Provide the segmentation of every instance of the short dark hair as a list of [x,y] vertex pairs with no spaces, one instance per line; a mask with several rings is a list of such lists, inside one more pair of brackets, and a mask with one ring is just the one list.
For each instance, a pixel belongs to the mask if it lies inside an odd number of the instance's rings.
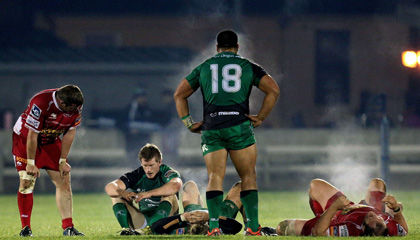
[[238,48],[238,38],[237,34],[234,31],[230,30],[224,30],[220,32],[219,32],[217,36],[217,47],[220,48]]
[[147,162],[151,160],[152,158],[156,157],[156,161],[159,162],[161,161],[162,157],[162,156],[161,152],[157,146],[153,144],[147,143],[147,144],[143,146],[140,150],[138,155],[139,159],[139,160],[143,159]]
[[81,90],[78,86],[74,85],[66,85],[59,88],[56,93],[58,98],[63,101],[63,103],[67,106],[69,106],[75,104],[76,106],[80,106],[83,105],[84,99],[83,94]]

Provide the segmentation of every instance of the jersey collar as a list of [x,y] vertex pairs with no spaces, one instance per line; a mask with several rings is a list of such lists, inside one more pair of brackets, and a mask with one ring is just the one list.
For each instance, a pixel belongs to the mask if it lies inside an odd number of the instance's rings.
[[64,111],[60,108],[56,99],[56,92],[55,90],[52,94],[53,96],[53,100],[54,104],[56,107],[58,109],[63,112]]
[[223,56],[232,57],[240,57],[239,55],[233,52],[225,51],[223,52],[221,52],[215,55],[215,57],[225,57]]

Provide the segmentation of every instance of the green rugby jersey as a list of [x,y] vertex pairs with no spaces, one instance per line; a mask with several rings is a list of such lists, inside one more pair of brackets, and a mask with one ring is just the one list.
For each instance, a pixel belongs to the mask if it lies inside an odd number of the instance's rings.
[[258,86],[262,77],[267,74],[263,68],[256,64],[232,52],[222,52],[217,54],[213,57],[208,59],[193,70],[186,78],[192,88],[195,90],[200,87],[203,97],[203,130],[219,129],[234,126],[249,119],[244,115],[249,113],[249,97],[253,86]]
[[[127,188],[131,188],[135,193],[143,192],[158,188],[169,182],[172,178],[180,178],[180,174],[176,171],[170,167],[164,164],[162,164],[159,171],[153,179],[148,179],[143,167],[138,168],[133,171],[126,173],[118,179],[124,182]],[[160,201],[160,197],[152,197],[151,199],[155,201]]]

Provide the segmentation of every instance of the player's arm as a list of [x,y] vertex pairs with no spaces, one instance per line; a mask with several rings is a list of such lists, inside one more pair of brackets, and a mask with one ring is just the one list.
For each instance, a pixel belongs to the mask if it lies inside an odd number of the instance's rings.
[[67,162],[67,157],[70,151],[71,146],[74,140],[76,133],[76,128],[70,128],[64,135],[62,139],[62,145],[59,163],[59,169],[60,173],[62,176],[67,174],[71,171],[71,167]]
[[172,178],[171,180],[160,187],[146,192],[141,192],[137,194],[136,201],[139,201],[144,198],[149,198],[155,196],[169,196],[175,194],[181,189],[182,185],[182,181],[180,178],[176,177],[177,178]]
[[178,86],[174,94],[174,100],[175,102],[178,115],[183,121],[185,126],[189,128],[191,132],[200,132],[200,128],[202,124],[202,122],[194,123],[191,117],[189,112],[188,97],[192,95],[193,94],[195,90],[190,86],[189,82],[185,79],[183,79]]
[[35,161],[36,151],[38,144],[38,133],[29,128],[28,127],[28,132],[26,145],[27,157],[27,162],[26,171],[28,175],[31,175],[35,177],[39,177],[40,173],[38,168],[35,165]]
[[397,201],[393,195],[388,195],[384,197],[382,201],[386,204],[387,210],[389,209],[389,211],[393,216],[395,221],[404,228],[404,229],[408,234],[408,225],[402,213],[403,208],[402,203],[398,202]]
[[339,198],[335,200],[333,204],[322,214],[314,226],[312,230],[312,235],[317,236],[324,236],[326,235],[326,231],[329,227],[332,219],[338,210],[343,209],[349,202],[345,196],[340,196]]
[[264,75],[261,79],[259,84],[258,87],[265,95],[261,108],[257,115],[252,115],[248,116],[253,123],[253,127],[257,127],[262,124],[262,123],[269,114],[273,108],[280,94],[280,90],[278,85],[274,79],[270,76],[268,75]]
[[133,192],[126,191],[126,186],[124,182],[119,179],[117,179],[109,183],[105,186],[105,192],[112,198],[124,198],[125,200],[130,201],[135,198],[135,193]]

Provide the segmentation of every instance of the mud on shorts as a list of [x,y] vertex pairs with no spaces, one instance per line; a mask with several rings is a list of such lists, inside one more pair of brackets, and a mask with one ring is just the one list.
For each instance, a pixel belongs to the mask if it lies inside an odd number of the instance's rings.
[[256,142],[251,122],[248,120],[240,124],[230,127],[221,129],[213,130],[208,130],[202,131],[201,139],[202,141],[201,145],[203,156],[208,153],[216,151],[221,149],[232,150],[238,150],[243,149],[250,146]]

